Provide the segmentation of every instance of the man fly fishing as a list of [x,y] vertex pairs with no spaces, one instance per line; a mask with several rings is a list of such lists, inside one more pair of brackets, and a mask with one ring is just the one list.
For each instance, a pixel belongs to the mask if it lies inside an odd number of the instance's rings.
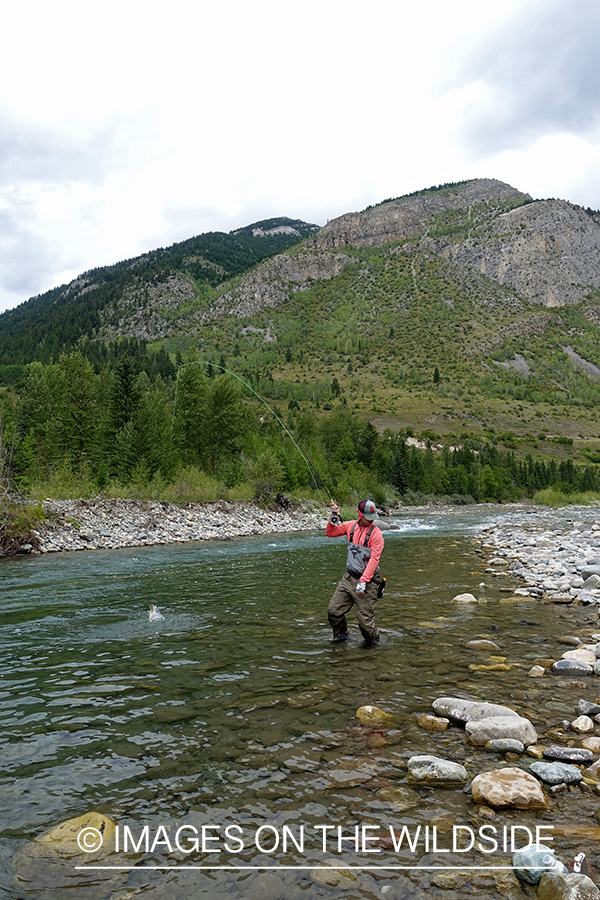
[[342,522],[337,504],[331,499],[331,512],[326,529],[327,536],[333,537],[347,535],[348,540],[346,572],[337,586],[328,607],[328,620],[333,629],[333,642],[340,642],[348,640],[346,613],[356,604],[357,619],[361,633],[367,645],[373,645],[379,641],[379,633],[375,623],[374,612],[376,600],[381,594],[380,589],[383,583],[380,575],[379,562],[384,545],[384,540],[380,529],[373,524],[377,514],[375,504],[368,498],[358,504],[357,511],[359,515],[357,520]]

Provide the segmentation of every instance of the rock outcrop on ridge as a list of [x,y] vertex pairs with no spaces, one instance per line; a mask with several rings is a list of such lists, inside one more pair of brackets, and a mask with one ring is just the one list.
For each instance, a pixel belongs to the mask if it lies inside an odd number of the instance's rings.
[[307,242],[308,246],[325,249],[338,249],[349,246],[375,246],[411,237],[427,229],[433,218],[449,209],[454,209],[466,212],[467,216],[474,205],[482,203],[488,204],[493,200],[506,200],[510,199],[531,200],[530,196],[500,181],[493,179],[477,179],[444,191],[425,192],[385,202],[362,212],[348,213],[332,220]]

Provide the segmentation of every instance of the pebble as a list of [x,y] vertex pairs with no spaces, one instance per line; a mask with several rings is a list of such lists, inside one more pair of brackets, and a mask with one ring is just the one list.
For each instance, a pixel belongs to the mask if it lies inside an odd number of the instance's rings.
[[594,731],[594,722],[588,715],[581,715],[574,720],[570,724],[572,730],[579,733],[589,733]]
[[573,765],[556,761],[552,763],[541,761],[536,761],[530,764],[530,769],[537,777],[551,785],[570,784],[574,784],[579,783],[582,779],[582,773],[580,769]]
[[535,665],[529,670],[528,675],[530,677],[543,677],[546,673],[545,668],[539,665]]
[[542,759],[543,757],[544,748],[539,746],[531,745],[526,748],[527,755],[534,758],[538,759]]
[[579,764],[590,764],[593,760],[594,756],[592,751],[584,748],[568,747],[561,747],[553,745],[544,750],[544,758]]
[[[513,592],[518,596],[543,597],[552,601],[570,603],[576,599],[585,604],[600,605],[600,559],[598,555],[598,535],[600,519],[592,523],[577,521],[573,514],[565,515],[555,510],[535,510],[527,513],[522,522],[513,523],[505,520],[483,528],[479,532],[483,550],[489,555],[488,565],[501,558],[508,562],[510,575],[521,580],[523,585]],[[562,635],[559,642],[576,647],[581,642],[574,636]],[[582,518],[589,517],[589,510],[579,512]]]
[[408,774],[412,780],[422,783],[432,784],[462,783],[468,781],[468,774],[466,770],[461,764],[429,755],[412,756],[408,761]]

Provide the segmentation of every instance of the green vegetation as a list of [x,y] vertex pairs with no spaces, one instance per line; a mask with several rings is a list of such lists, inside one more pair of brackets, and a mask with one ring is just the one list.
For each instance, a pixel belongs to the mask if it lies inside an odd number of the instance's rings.
[[24,495],[16,490],[12,475],[14,451],[14,418],[7,414],[3,403],[0,407],[0,556],[8,556],[18,553],[23,545],[29,543],[34,547],[38,543],[33,532],[44,518],[44,513],[39,504],[33,503]]
[[380,202],[380,203],[369,206],[364,210],[365,212],[369,210],[388,203],[407,198],[425,196],[432,193],[439,194],[450,194],[458,192],[462,188],[473,182],[473,180],[466,180],[466,181],[447,183],[419,190],[408,194],[393,198],[389,198]]
[[[171,499],[257,498],[268,503],[277,493],[305,496],[320,490],[351,506],[360,495],[371,494],[379,504],[399,498],[408,503],[447,497],[453,502],[587,497],[600,490],[600,432],[596,416],[600,395],[598,336],[600,296],[592,294],[578,306],[548,308],[525,302],[507,288],[424,249],[416,239],[377,247],[343,248],[350,261],[338,276],[280,286],[288,297],[251,315],[229,314],[212,301],[235,283],[224,279],[245,271],[259,243],[264,256],[276,251],[249,228],[230,235],[205,235],[116,267],[87,273],[73,292],[61,290],[31,302],[30,316],[0,316],[0,384],[0,409],[11,441],[10,484],[32,497],[106,494]],[[181,271],[195,287],[190,298],[163,311],[175,330],[155,345],[137,337],[98,340],[96,315],[120,320],[122,296],[135,285],[138,311],[146,288]],[[448,209],[432,218],[429,234],[439,240],[452,233],[453,241],[488,226],[490,219],[523,203],[521,197],[473,205],[468,211]],[[271,220],[259,224],[265,231],[291,220]],[[306,250],[299,246],[292,253],[299,267]],[[310,460],[308,464],[289,438],[290,432]],[[257,393],[277,412],[275,417],[257,400]],[[240,377],[248,386],[222,374],[224,368]],[[451,194],[460,184],[434,189]]]
[[[7,367],[23,365],[35,360],[45,363],[74,348],[82,338],[94,339],[102,328],[119,323],[118,309],[120,302],[129,302],[133,296],[143,309],[148,304],[150,292],[161,290],[172,276],[182,276],[187,279],[200,304],[212,295],[212,290],[225,281],[246,271],[262,260],[290,247],[314,231],[316,227],[297,220],[278,218],[261,221],[229,234],[218,232],[207,233],[111,266],[102,267],[83,273],[75,282],[54,289],[2,314],[0,318],[0,377],[7,379],[2,383],[11,383],[15,373],[7,371]],[[295,233],[267,234],[270,229],[289,226]],[[264,236],[253,236],[256,228],[265,232]]]
[[[535,459],[530,452],[517,458],[519,443],[510,432],[482,438],[472,434],[450,435],[444,440],[432,429],[422,431],[420,446],[410,435],[411,429],[379,431],[369,420],[350,409],[335,379],[319,383],[319,396],[328,401],[289,399],[286,413],[272,396],[282,390],[271,374],[249,372],[247,387],[191,353],[183,361],[176,378],[135,368],[129,355],[117,356],[97,372],[79,349],[46,366],[41,363],[30,364],[19,396],[2,395],[3,447],[3,484],[32,498],[104,495],[181,501],[233,497],[269,502],[279,493],[319,497],[325,503],[329,494],[350,505],[366,494],[382,505],[401,498],[406,503],[423,503],[439,497],[451,502],[519,500],[552,489],[552,496],[565,497],[600,491],[598,467],[591,461],[581,467],[570,458]],[[37,513],[21,501],[20,512],[10,513],[12,533],[29,534]],[[572,455],[572,442],[544,440],[544,448]],[[260,383],[275,408],[275,416],[257,399],[253,383]]]

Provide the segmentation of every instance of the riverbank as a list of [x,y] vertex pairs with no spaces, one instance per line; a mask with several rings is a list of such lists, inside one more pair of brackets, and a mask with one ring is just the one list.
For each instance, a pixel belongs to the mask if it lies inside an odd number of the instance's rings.
[[519,577],[524,585],[515,591],[515,595],[545,598],[557,603],[600,604],[600,512],[597,507],[569,507],[556,510],[527,510],[520,521],[508,522],[504,520],[480,530],[481,554],[487,558],[486,574],[499,578]]
[[310,530],[324,527],[326,519],[323,511],[308,503],[288,509],[266,510],[255,505],[241,502],[221,501],[210,503],[188,503],[182,506],[165,502],[144,502],[132,500],[47,500],[42,505],[46,516],[45,523],[32,532],[32,543],[23,545],[22,552],[32,554],[65,551],[126,548],[205,540],[221,540],[252,535]]

